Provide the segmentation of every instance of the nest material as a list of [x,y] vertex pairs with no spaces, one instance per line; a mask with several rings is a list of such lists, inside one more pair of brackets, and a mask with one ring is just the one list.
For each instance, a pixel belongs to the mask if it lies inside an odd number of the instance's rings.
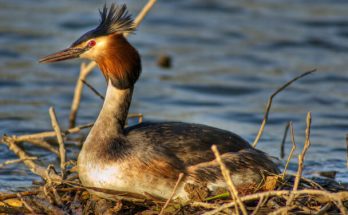
[[[117,196],[120,200],[112,200],[100,198],[89,193],[86,189],[79,185],[78,179],[64,181],[60,184],[47,182],[43,185],[32,188],[27,191],[10,194],[0,194],[0,213],[20,213],[70,214],[159,214],[163,208],[165,201],[156,199],[153,199],[149,196],[142,198],[128,198],[127,194]],[[347,214],[348,202],[348,193],[347,188],[331,179],[319,180],[325,187],[322,186],[314,180],[302,179],[299,184],[299,189],[293,192],[293,184],[296,176],[288,175],[283,178],[282,174],[266,178],[265,185],[271,190],[239,197],[248,214],[265,214],[272,213],[277,214],[290,213],[299,214],[297,213],[308,214],[316,213],[323,214]],[[161,213],[163,214],[228,214],[235,213],[237,209],[242,214],[241,208],[236,201],[232,201],[228,192],[215,196],[207,196],[200,200],[195,199],[184,203],[172,200]],[[198,193],[201,193],[201,187],[189,187],[193,197]],[[68,172],[68,177],[73,178],[77,174]]]

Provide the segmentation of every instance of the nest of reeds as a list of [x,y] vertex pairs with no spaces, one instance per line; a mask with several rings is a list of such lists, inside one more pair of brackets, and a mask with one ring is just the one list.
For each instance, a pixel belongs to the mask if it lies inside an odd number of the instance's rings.
[[[0,213],[13,214],[31,213],[36,214],[208,214],[286,214],[290,213],[297,214],[348,214],[348,187],[332,179],[314,178],[310,179],[302,177],[303,164],[306,153],[310,146],[311,113],[307,114],[306,140],[298,161],[298,169],[295,175],[288,174],[287,169],[289,162],[296,147],[292,122],[287,125],[281,148],[282,158],[284,155],[284,144],[287,131],[290,130],[292,147],[282,174],[270,176],[264,179],[261,191],[248,195],[241,195],[235,188],[230,177],[229,171],[221,160],[218,150],[213,145],[212,150],[220,164],[221,170],[228,186],[227,191],[213,197],[203,187],[189,187],[191,200],[187,202],[181,202],[175,199],[159,199],[149,195],[141,195],[91,187],[85,187],[79,181],[76,169],[76,161],[66,159],[66,142],[83,142],[85,135],[83,131],[93,126],[93,123],[75,126],[76,118],[84,85],[88,87],[101,98],[104,98],[93,87],[86,82],[87,77],[96,65],[93,61],[87,65],[82,64],[80,74],[76,86],[70,114],[70,129],[62,131],[60,127],[53,107],[49,109],[53,131],[44,132],[19,136],[3,136],[1,142],[17,155],[19,159],[7,161],[0,164],[0,168],[12,164],[23,162],[33,174],[40,176],[43,180],[30,187],[25,191],[14,193],[0,193]],[[53,164],[38,164],[36,155],[30,155],[24,147],[23,143],[32,144],[47,150],[60,158],[59,174]],[[253,145],[255,147],[262,135],[267,121],[273,98],[280,92],[297,80],[316,71],[311,70],[296,77],[279,88],[270,96],[261,126]],[[135,20],[137,26],[149,11],[156,1],[150,0]],[[116,197],[113,199],[103,199],[89,193],[88,190],[103,192]],[[130,114],[128,118],[138,118],[138,123],[142,122],[142,114]],[[172,197],[183,175],[181,173],[171,195]],[[76,139],[76,134],[80,135]]]

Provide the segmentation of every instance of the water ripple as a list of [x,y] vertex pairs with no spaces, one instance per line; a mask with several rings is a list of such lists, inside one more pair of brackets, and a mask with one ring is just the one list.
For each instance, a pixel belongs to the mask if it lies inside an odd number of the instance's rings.
[[258,91],[258,89],[249,87],[228,86],[212,85],[176,85],[177,88],[198,93],[200,93],[210,95],[217,95],[224,96],[229,95],[240,96],[245,95],[252,94]]

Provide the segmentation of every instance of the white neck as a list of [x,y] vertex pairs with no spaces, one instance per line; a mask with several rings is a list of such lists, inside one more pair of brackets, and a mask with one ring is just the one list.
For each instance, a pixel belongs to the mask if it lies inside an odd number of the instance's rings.
[[133,88],[125,89],[118,89],[112,85],[111,81],[109,80],[105,98],[103,106],[96,121],[89,134],[86,140],[85,144],[92,142],[93,145],[97,145],[108,144],[116,138],[123,136],[123,131],[126,119],[127,119],[128,111],[131,101],[132,96]]

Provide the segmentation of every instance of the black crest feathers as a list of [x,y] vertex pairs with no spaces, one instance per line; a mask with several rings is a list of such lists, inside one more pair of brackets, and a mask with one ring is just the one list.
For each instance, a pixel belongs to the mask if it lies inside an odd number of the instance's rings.
[[72,46],[78,45],[79,44],[92,38],[100,36],[105,36],[111,34],[117,34],[130,33],[134,31],[135,27],[134,22],[132,16],[128,13],[127,8],[125,4],[121,5],[117,5],[113,2],[108,10],[106,4],[104,5],[103,10],[99,10],[101,18],[100,24],[94,29],[86,33],[73,43]]
[[103,10],[99,10],[101,17],[101,21],[99,25],[95,30],[96,33],[100,33],[101,35],[105,35],[115,33],[129,33],[135,30],[135,29],[134,23],[132,17],[128,13],[126,5],[119,6],[113,3],[108,11],[105,3]]

